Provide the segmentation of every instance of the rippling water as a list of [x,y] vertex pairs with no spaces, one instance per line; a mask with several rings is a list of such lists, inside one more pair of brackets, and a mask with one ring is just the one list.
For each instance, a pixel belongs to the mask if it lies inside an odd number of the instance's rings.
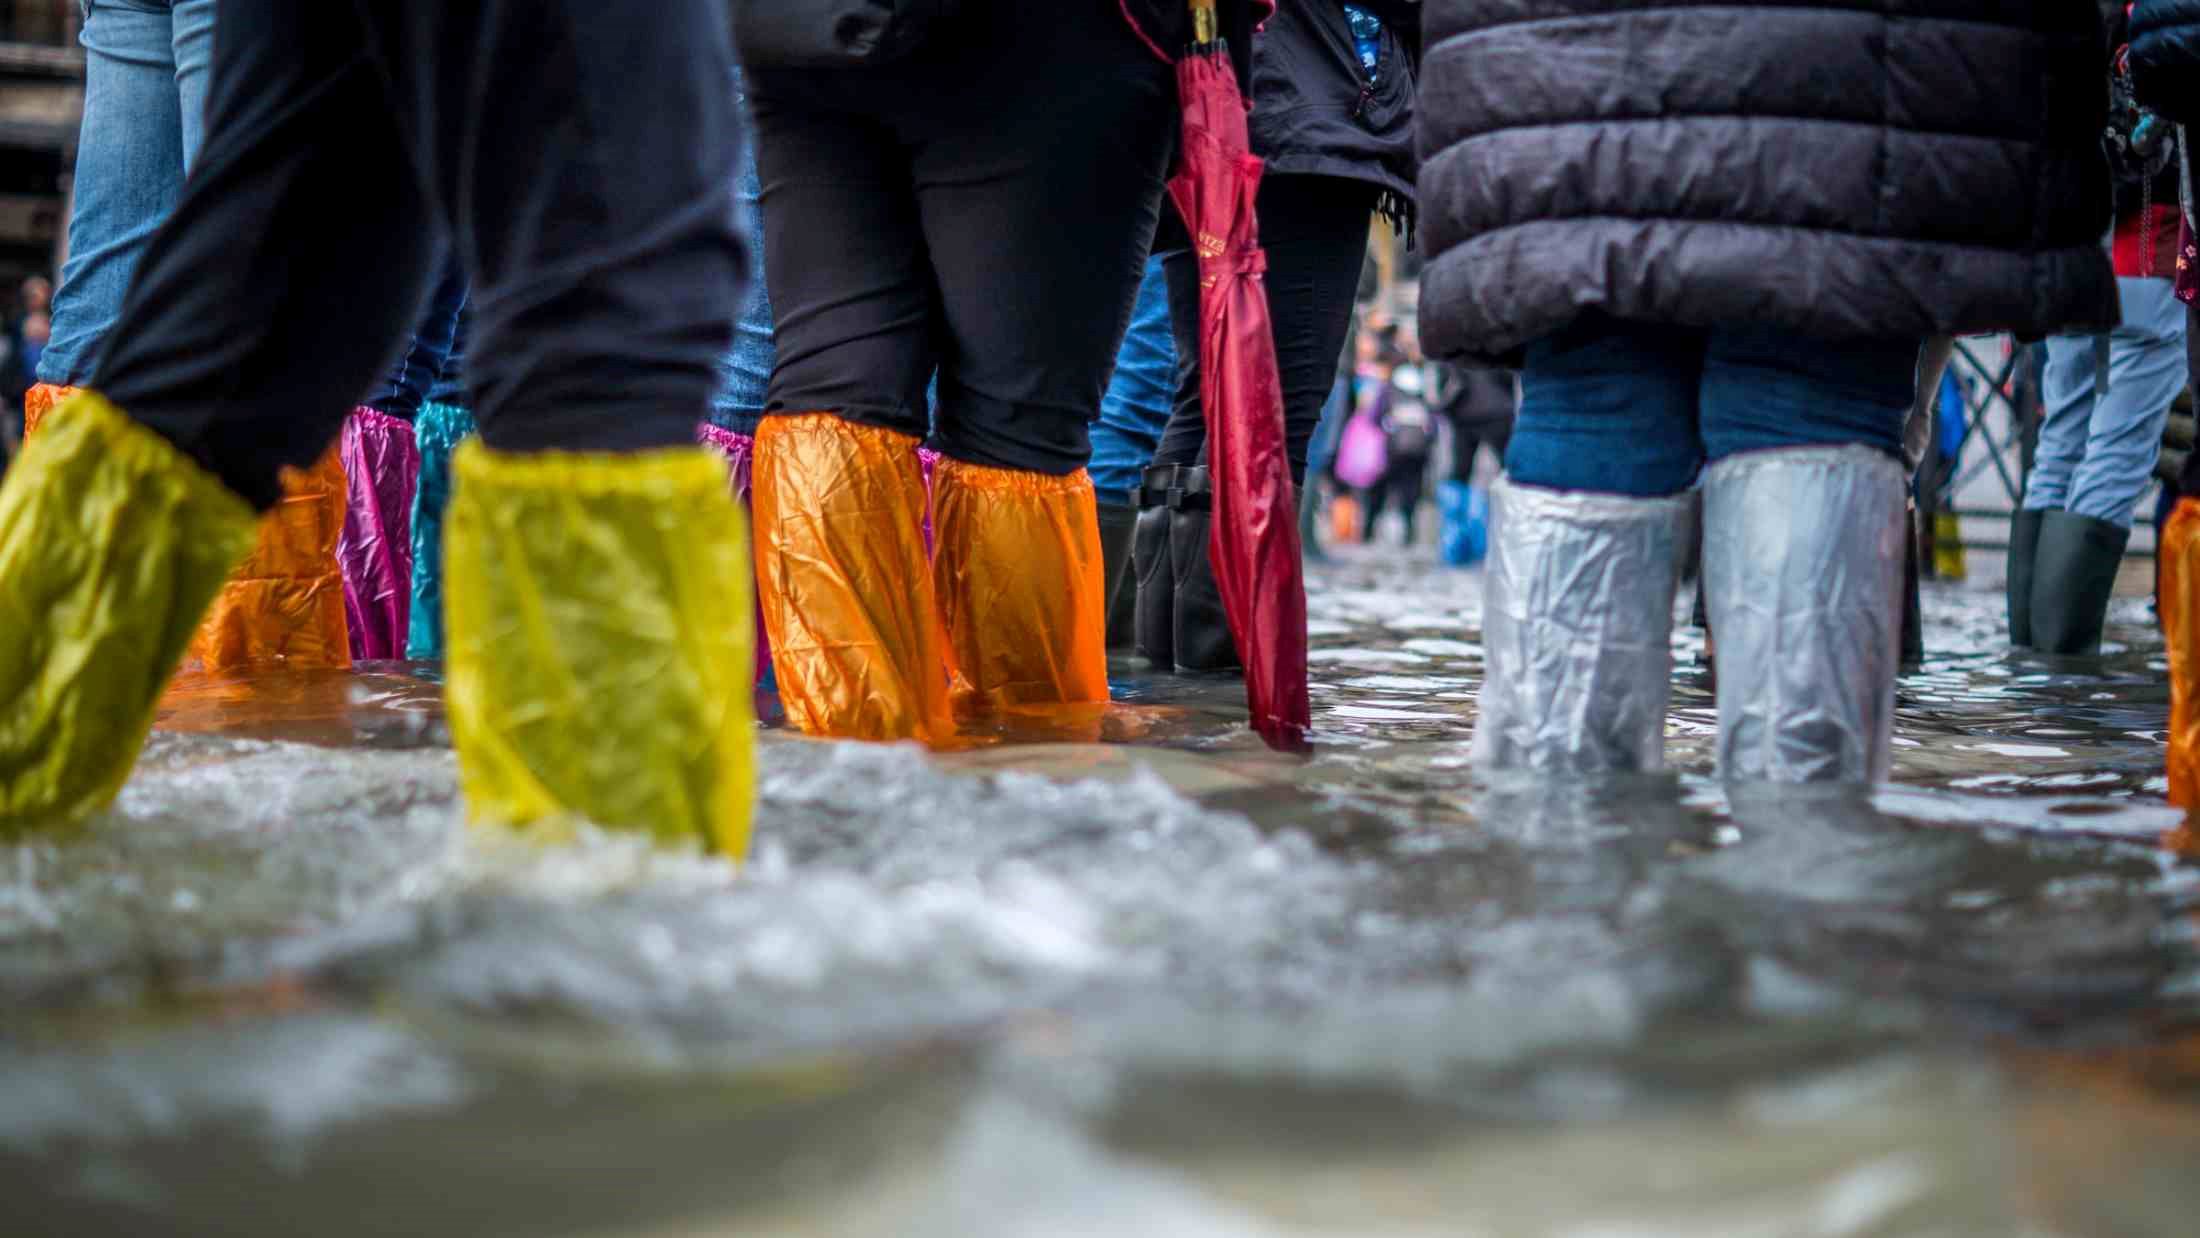
[[745,871],[587,831],[528,837],[462,828],[434,683],[410,669],[181,686],[120,805],[75,841],[0,847],[0,1194],[17,1231],[266,1234],[1550,1235],[1554,1238],[2188,1234],[2200,1191],[2200,884],[2160,792],[2166,673],[2142,603],[2121,603],[2103,660],[2007,657],[1993,596],[1950,590],[1928,596],[1928,662],[1902,681],[1896,785],[1877,794],[1725,790],[1709,779],[1713,714],[1699,640],[1684,631],[1669,746],[1678,774],[1562,787],[1472,775],[1465,760],[1480,669],[1477,578],[1377,554],[1315,571],[1315,757],[1271,757],[1233,719],[1237,685],[1118,672],[1119,706],[1097,723],[987,735],[947,756],[766,736],[758,853]]

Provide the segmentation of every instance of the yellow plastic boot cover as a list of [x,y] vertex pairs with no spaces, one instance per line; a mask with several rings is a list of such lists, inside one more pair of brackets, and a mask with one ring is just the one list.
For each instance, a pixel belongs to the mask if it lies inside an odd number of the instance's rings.
[[2169,801],[2189,811],[2200,807],[2200,591],[2200,524],[2200,498],[2180,498],[2162,532],[2160,547],[2160,617],[2166,638],[2171,685],[2170,727],[2167,754]]
[[255,517],[250,506],[153,432],[131,421],[95,392],[81,392],[52,412],[0,489],[0,698],[0,835],[77,821],[109,804],[124,782],[154,718],[156,702],[203,613],[229,571],[252,546]]
[[757,435],[752,497],[757,525],[758,580],[783,703],[790,721],[808,734],[874,740],[945,740],[954,730],[947,703],[945,650],[921,528],[928,502],[916,455],[917,439],[821,413],[765,417]]
[[752,618],[745,527],[719,458],[700,447],[631,454],[504,454],[469,439],[454,453],[454,487],[445,532],[448,709],[466,799],[475,818],[520,825],[547,818],[575,817],[672,841],[694,840],[738,859],[747,849],[753,798]]
[[282,500],[262,518],[252,553],[226,584],[191,645],[188,660],[216,673],[272,664],[308,669],[345,668],[351,665],[341,572],[337,551],[347,507],[347,482],[334,444],[310,471],[284,470]]
[[1104,704],[1108,699],[1105,651],[1104,571],[1093,486],[1083,469],[1065,478],[942,460],[937,475],[935,587],[954,660],[953,705],[959,717],[1025,707]]

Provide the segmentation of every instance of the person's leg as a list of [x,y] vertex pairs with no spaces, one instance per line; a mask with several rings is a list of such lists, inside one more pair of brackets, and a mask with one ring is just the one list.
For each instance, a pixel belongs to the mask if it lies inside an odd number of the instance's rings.
[[[86,6],[81,41],[85,51],[85,93],[69,226],[69,251],[51,312],[52,335],[39,361],[37,380],[52,387],[76,387],[88,382],[100,343],[109,335],[140,256],[181,195],[184,177],[183,120],[178,88],[173,16],[166,0],[95,0]],[[41,414],[53,401],[40,399]]]
[[[282,495],[278,473],[322,458],[346,409],[366,388],[414,311],[428,274],[427,217],[421,195],[403,191],[368,208],[347,191],[357,158],[403,159],[385,97],[360,52],[364,32],[352,12],[262,0],[224,0],[205,147],[182,201],[147,250],[86,394],[56,410],[0,498],[0,613],[11,632],[28,634],[0,655],[0,812],[14,819],[67,820],[98,809],[118,790],[195,624],[253,541],[253,508],[270,508]],[[228,588],[267,592],[267,609],[335,603],[336,640],[341,643],[341,597],[284,594],[293,583],[250,570]],[[385,343],[366,347],[355,330],[331,332],[325,307],[338,303],[386,328]],[[359,268],[379,276],[362,286]]]
[[693,441],[708,412],[746,271],[730,193],[743,141],[730,85],[734,67],[727,11],[717,0],[672,0],[652,7],[648,22],[593,0],[465,0],[427,5],[404,0],[357,0],[372,14],[377,56],[423,177],[452,226],[471,284],[468,378],[481,436],[457,449],[448,530],[448,700],[463,789],[475,816],[507,821],[576,817],[740,855],[746,849],[753,791],[748,571],[740,518],[722,461]]
[[1145,268],[1132,315],[1092,433],[1092,456],[1088,469],[1094,484],[1104,560],[1108,644],[1111,649],[1135,644],[1136,577],[1131,568],[1141,505],[1134,501],[1172,409],[1177,374],[1166,279],[1160,258],[1151,258]]
[[1670,614],[1684,548],[1693,536],[1688,488],[1701,460],[1695,413],[1703,346],[1700,332],[1617,322],[1597,315],[1528,347],[1524,377],[1525,399],[1506,459],[1507,475],[1492,491],[1490,548],[1484,582],[1483,629],[1487,668],[1474,740],[1475,759],[1485,765],[1559,772],[1655,769],[1662,765],[1664,719],[1670,696]]
[[943,738],[953,730],[946,697],[945,648],[922,529],[930,505],[916,454],[930,424],[925,389],[936,362],[936,301],[905,156],[883,121],[850,110],[878,85],[869,76],[755,71],[747,77],[757,142],[766,272],[775,319],[776,362],[756,445],[753,478],[759,587],[788,721],[810,734],[883,740]]
[[2083,458],[2096,400],[2096,359],[2095,336],[2055,336],[2046,341],[2046,360],[2042,375],[2043,417],[2040,424],[2031,472],[2026,481],[2023,508],[2038,511],[2064,510],[2072,478]]
[[[1126,29],[1111,5],[997,6],[997,29],[956,48],[930,69],[938,82],[953,82],[954,115],[920,115],[906,122],[924,230],[946,330],[934,444],[944,455],[936,475],[935,585],[953,656],[957,709],[974,713],[1021,706],[1096,705],[1106,702],[1104,570],[1088,463],[1090,431],[1131,314],[1161,206],[1162,184],[1177,119],[1171,73]],[[998,100],[979,121],[969,100]]]
[[1703,436],[1709,461],[1704,480],[1704,581],[1717,647],[1720,769],[1729,780],[1883,780],[1890,762],[1894,684],[1900,658],[1907,480],[1902,459],[1902,427],[1912,404],[1919,340],[1844,342],[1806,339],[1775,328],[1714,330],[1705,362],[1702,397]]

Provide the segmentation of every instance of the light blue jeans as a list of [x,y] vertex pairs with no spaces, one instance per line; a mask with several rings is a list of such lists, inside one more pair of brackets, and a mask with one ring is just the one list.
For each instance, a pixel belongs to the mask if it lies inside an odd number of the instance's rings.
[[1178,382],[1167,289],[1161,258],[1149,259],[1112,377],[1103,398],[1098,421],[1091,430],[1092,453],[1088,469],[1100,503],[1117,506],[1129,505],[1129,491],[1140,484],[1142,470],[1154,460],[1163,431],[1171,418]]
[[2118,278],[2123,324],[2111,332],[2109,350],[2109,391],[2096,392],[2095,336],[2077,335],[2050,337],[2043,383],[2046,412],[2023,505],[2026,510],[2062,510],[2129,528],[2155,468],[2170,405],[2189,380],[2184,345],[2186,311],[2168,279]]
[[747,294],[736,321],[733,345],[718,363],[720,386],[714,401],[710,421],[737,433],[753,435],[760,419],[776,357],[773,316],[765,281],[760,206],[760,187],[753,142],[744,146],[742,165],[736,181],[736,210],[751,262]]
[[204,112],[212,54],[214,0],[87,0],[81,40],[87,55],[85,99],[66,262],[52,312],[52,338],[41,359],[37,377],[43,382],[77,386],[89,379],[99,345],[116,320],[140,254],[180,197],[187,167],[195,159],[204,135]]

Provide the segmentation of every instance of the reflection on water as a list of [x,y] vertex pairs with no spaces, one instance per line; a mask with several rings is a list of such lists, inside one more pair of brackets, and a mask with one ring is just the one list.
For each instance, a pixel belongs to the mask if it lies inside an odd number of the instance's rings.
[[14,1209],[56,1232],[806,1234],[2072,1235],[2189,1233],[2200,1190],[2200,895],[2187,828],[2159,799],[2165,672],[2143,608],[2120,609],[2109,657],[2072,662],[2003,655],[1994,597],[1950,591],[1928,598],[1928,663],[1902,683],[1896,785],[1874,794],[1721,787],[1709,779],[1713,713],[1697,637],[1681,633],[1670,774],[1563,786],[1474,776],[1465,762],[1480,669],[1477,579],[1372,556],[1314,571],[1315,755],[1277,757],[1236,723],[1237,684],[1117,670],[1118,704],[1100,717],[998,720],[940,755],[765,736],[758,852],[744,871],[589,831],[533,838],[463,827],[432,668],[386,664],[348,674],[179,683],[123,801],[78,841],[0,850],[0,1174]]

